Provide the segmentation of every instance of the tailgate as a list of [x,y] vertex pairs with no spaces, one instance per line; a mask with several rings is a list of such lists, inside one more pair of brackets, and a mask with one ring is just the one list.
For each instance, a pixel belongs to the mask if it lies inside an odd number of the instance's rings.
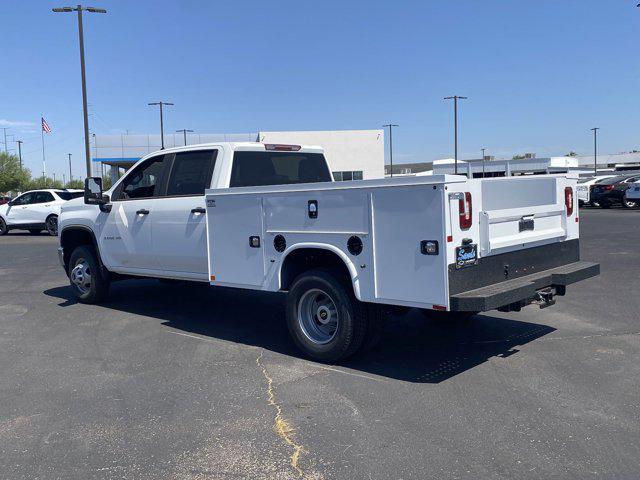
[[566,240],[577,237],[577,226],[567,221],[567,209],[565,205],[565,187],[575,185],[575,181],[565,177],[546,176],[542,177],[525,177],[490,179],[481,181],[482,208],[480,215],[480,251],[482,256],[527,248],[537,245]]

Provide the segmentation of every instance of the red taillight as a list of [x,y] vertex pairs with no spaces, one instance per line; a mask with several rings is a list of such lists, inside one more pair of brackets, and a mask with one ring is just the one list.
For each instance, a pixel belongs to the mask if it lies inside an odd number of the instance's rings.
[[607,185],[605,186],[604,186],[603,190],[608,191],[612,190],[614,189],[614,185]]
[[472,225],[472,197],[470,192],[464,192],[464,198],[459,199],[459,220],[460,228],[463,230],[469,229]]
[[300,145],[295,145],[275,144],[265,144],[265,148],[266,150],[277,151],[298,151],[302,148],[301,147]]
[[567,216],[571,216],[573,214],[574,208],[574,200],[573,191],[572,187],[566,187],[564,193],[565,191],[565,203],[567,214]]

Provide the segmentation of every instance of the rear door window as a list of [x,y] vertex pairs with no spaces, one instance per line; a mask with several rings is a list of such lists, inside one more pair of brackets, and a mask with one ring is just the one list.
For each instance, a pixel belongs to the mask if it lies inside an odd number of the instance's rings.
[[270,185],[331,182],[331,175],[323,154],[315,153],[256,151],[239,151],[234,154],[233,166],[231,174],[230,187],[261,186]]
[[210,187],[211,179],[217,155],[217,150],[203,150],[201,151],[189,151],[176,153],[171,169],[167,187],[167,196],[194,196],[203,195],[206,188]]
[[56,201],[55,200],[53,196],[50,192],[42,191],[38,191],[40,192],[35,192],[34,201],[33,199],[32,203],[39,204]]

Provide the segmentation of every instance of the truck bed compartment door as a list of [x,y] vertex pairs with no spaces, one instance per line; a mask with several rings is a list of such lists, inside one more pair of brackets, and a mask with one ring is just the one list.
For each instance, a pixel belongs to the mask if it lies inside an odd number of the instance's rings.
[[[261,197],[248,195],[219,195],[207,194],[206,198],[207,208],[207,243],[209,274],[211,285],[246,286],[262,286],[264,282],[264,248],[262,202]],[[258,247],[250,243],[250,237],[260,237],[260,243]]]
[[482,181],[482,209],[480,216],[481,255],[485,256],[513,249],[532,247],[534,243],[564,240],[567,235],[566,215],[562,190],[564,188],[557,177],[548,177],[528,178],[516,177]]

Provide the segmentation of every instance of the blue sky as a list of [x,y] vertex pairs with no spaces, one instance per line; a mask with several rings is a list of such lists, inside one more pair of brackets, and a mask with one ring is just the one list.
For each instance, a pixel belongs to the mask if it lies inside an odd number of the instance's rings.
[[[479,157],[480,147],[498,156],[534,151],[539,155],[592,152],[591,126],[600,126],[599,143],[602,153],[640,149],[640,11],[635,0],[462,1],[325,1],[222,2],[189,0],[155,1],[97,0],[90,5],[107,8],[107,15],[86,14],[85,31],[91,130],[96,133],[158,133],[158,113],[146,103],[160,99],[176,103],[166,111],[165,132],[187,127],[203,134],[279,130],[371,129],[390,122],[401,125],[394,132],[394,161],[427,161],[452,155],[452,105],[441,98],[456,94],[470,97],[460,105],[459,158]],[[25,164],[37,173],[41,168],[39,117],[42,112],[54,131],[46,137],[48,171],[66,172],[66,153],[72,152],[76,173],[83,167],[83,133],[76,18],[71,14],[53,14],[50,7],[68,5],[62,1],[5,0],[0,7],[4,48],[0,84],[0,127],[9,126],[9,140],[22,138]]]

